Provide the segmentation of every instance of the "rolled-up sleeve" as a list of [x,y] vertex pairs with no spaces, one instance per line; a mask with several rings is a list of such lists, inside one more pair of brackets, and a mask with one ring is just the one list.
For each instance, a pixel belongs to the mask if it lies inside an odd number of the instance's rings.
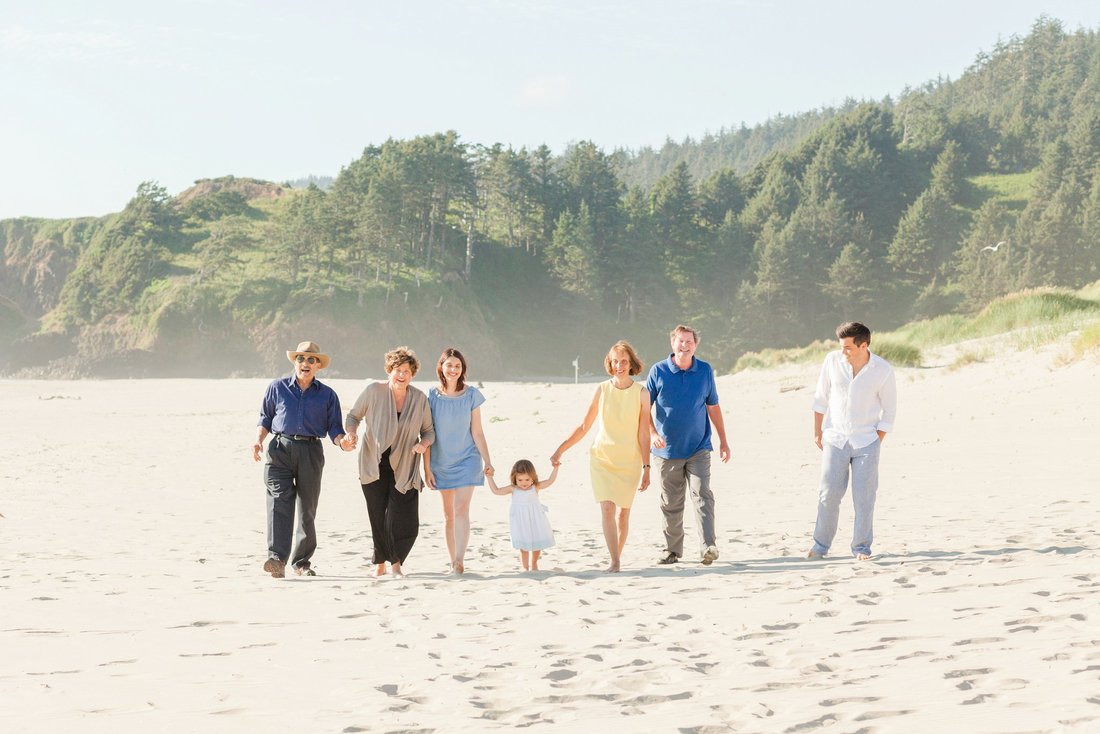
[[891,368],[879,391],[879,397],[882,409],[881,417],[875,429],[887,433],[892,431],[896,417],[897,401],[895,374]]
[[272,382],[268,386],[262,401],[259,419],[256,425],[264,427],[270,432],[272,429],[272,422],[275,414],[276,406],[276,383]]
[[822,414],[823,415],[827,413],[829,396],[831,384],[829,372],[830,366],[830,359],[827,357],[823,362],[816,388],[812,405],[813,412]]
[[420,430],[420,441],[426,446],[434,445],[435,434],[432,413],[425,400],[425,404]]
[[368,390],[363,390],[347,414],[344,424],[346,434],[350,435],[356,433],[361,422],[366,415],[367,410]]

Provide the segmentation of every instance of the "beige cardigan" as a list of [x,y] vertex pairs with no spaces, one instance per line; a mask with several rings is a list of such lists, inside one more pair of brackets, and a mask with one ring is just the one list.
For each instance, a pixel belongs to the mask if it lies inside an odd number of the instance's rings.
[[404,494],[411,488],[422,489],[422,480],[419,468],[420,454],[413,452],[413,447],[419,440],[430,446],[434,441],[435,435],[429,403],[424,393],[413,386],[409,386],[400,419],[397,418],[396,403],[388,382],[370,384],[360,395],[346,417],[345,428],[349,435],[357,433],[360,422],[365,421],[365,431],[362,437],[359,458],[360,484],[368,484],[378,480],[381,457],[386,448],[391,448],[390,463],[394,471],[397,490]]

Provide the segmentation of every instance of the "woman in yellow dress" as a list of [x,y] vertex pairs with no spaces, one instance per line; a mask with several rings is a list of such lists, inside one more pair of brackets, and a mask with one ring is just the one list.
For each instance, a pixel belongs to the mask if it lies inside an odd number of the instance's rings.
[[582,439],[598,418],[599,428],[590,452],[590,471],[595,498],[601,505],[603,531],[611,559],[607,572],[618,572],[629,527],[629,516],[635,493],[647,489],[650,483],[650,444],[649,425],[650,399],[647,388],[631,379],[642,372],[643,364],[629,342],[621,340],[612,346],[605,358],[605,368],[611,379],[600,384],[582,422],[558,448],[550,459],[554,466],[560,464],[562,454]]

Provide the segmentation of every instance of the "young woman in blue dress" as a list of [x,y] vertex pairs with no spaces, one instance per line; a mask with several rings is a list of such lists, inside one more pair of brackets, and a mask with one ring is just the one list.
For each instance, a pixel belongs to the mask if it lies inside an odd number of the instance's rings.
[[445,535],[450,561],[450,571],[457,574],[464,573],[464,558],[470,535],[470,505],[475,487],[484,485],[484,476],[492,476],[493,470],[481,421],[480,406],[486,399],[477,388],[466,384],[467,362],[461,351],[447,347],[442,353],[437,364],[437,374],[441,386],[430,389],[428,397],[435,429],[435,442],[425,454],[425,481],[431,489],[439,491],[442,501],[445,519]]

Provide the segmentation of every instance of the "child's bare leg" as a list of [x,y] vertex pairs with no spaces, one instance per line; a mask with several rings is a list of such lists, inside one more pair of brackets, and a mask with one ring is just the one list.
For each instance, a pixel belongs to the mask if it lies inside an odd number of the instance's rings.
[[620,550],[621,546],[618,536],[618,531],[615,520],[615,504],[610,501],[601,501],[601,512],[603,533],[610,557],[610,564],[606,572],[618,572],[620,567]]
[[538,549],[531,552],[531,570],[538,571],[538,561],[541,553]]
[[527,571],[530,567],[529,560],[529,552],[525,550],[520,550],[520,557],[521,563],[523,570]]

